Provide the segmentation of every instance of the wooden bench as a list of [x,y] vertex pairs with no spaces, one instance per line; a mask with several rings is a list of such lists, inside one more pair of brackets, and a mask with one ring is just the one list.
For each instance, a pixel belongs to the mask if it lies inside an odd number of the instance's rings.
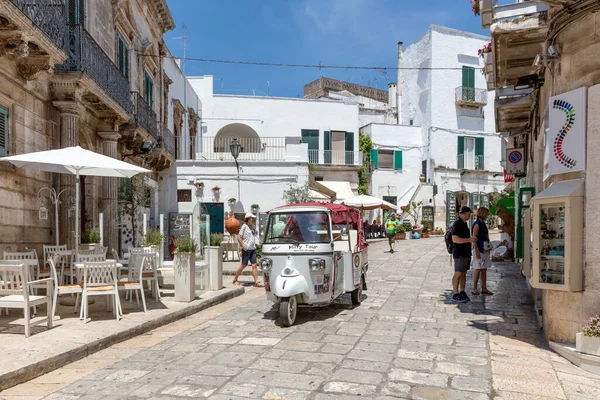
[[[16,308],[23,309],[24,313],[25,327],[25,336],[30,337],[30,327],[46,322],[49,329],[52,328],[52,301],[53,279],[49,278],[41,279],[33,281],[29,281],[29,274],[28,267],[22,264],[9,265],[5,264],[0,265],[0,309],[5,308]],[[47,305],[47,317],[33,323],[31,321],[31,308],[44,303]],[[32,287],[37,287],[46,282],[46,295],[42,296],[30,294]]]

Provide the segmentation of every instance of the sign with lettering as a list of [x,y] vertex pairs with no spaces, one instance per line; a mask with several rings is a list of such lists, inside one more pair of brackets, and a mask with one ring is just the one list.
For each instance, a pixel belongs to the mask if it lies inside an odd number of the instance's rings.
[[455,221],[457,217],[456,208],[456,194],[455,192],[447,191],[446,200],[446,222],[448,227]]
[[512,174],[507,173],[507,171],[508,170],[504,169],[504,182],[507,183],[514,182],[515,180],[515,176]]
[[432,223],[434,220],[434,207],[432,206],[423,206],[421,212],[422,210],[422,221],[428,221]]
[[587,88],[583,87],[550,98],[548,106],[548,124],[545,137],[544,180],[553,175],[586,170],[586,141],[587,119]]

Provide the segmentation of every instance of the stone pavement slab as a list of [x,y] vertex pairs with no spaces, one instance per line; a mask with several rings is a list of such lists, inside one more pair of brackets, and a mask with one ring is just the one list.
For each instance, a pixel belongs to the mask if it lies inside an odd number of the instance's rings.
[[472,296],[471,303],[455,304],[451,302],[450,280],[453,270],[442,238],[400,241],[394,254],[386,252],[386,243],[372,244],[369,251],[370,259],[369,287],[360,306],[353,307],[348,296],[343,296],[329,307],[300,309],[297,324],[287,329],[276,324],[277,308],[266,299],[263,289],[256,289],[220,305],[99,352],[81,361],[0,393],[0,400],[49,399],[181,399],[185,398],[232,399],[412,399],[600,399],[600,381],[598,377],[582,370],[550,351],[539,329],[527,288],[515,265],[511,263],[496,263],[488,272],[489,285],[495,296]]

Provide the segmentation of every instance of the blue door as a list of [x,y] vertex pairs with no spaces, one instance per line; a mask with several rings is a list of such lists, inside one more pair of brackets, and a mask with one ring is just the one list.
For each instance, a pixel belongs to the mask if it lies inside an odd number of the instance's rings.
[[210,234],[217,233],[224,234],[224,203],[203,203],[207,213],[210,217]]

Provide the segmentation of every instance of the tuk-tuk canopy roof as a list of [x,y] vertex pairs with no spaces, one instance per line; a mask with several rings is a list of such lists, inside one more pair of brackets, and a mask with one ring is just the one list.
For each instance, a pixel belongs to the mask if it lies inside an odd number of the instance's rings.
[[284,208],[299,207],[318,207],[330,210],[332,220],[332,224],[338,225],[339,224],[345,224],[346,221],[356,229],[358,229],[361,218],[361,214],[359,210],[340,204],[329,203],[309,202],[304,203],[290,204],[275,208],[272,211],[280,210]]

